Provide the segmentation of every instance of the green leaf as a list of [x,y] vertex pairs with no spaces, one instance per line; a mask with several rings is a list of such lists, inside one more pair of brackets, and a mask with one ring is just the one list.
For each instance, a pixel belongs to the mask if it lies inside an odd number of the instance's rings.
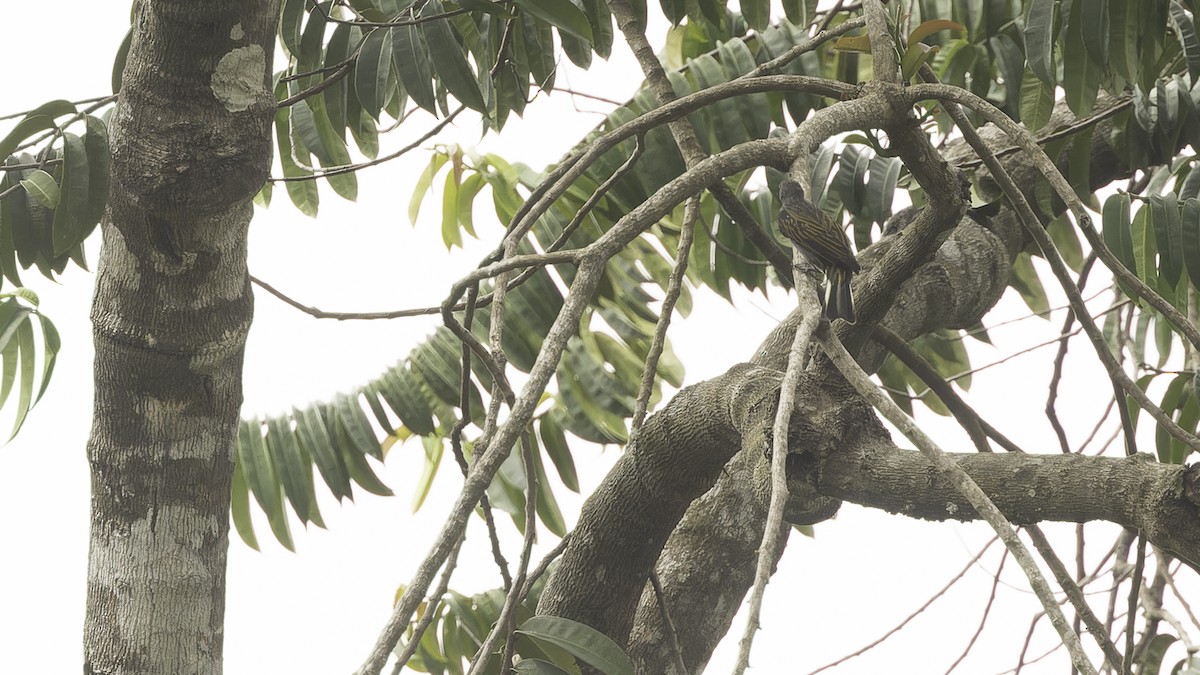
[[1136,271],[1137,267],[1134,262],[1133,242],[1130,232],[1130,197],[1126,194],[1114,194],[1107,199],[1104,205],[1102,213],[1102,225],[1103,237],[1105,244],[1119,261],[1131,271]]
[[355,92],[363,110],[372,118],[377,120],[391,93],[391,66],[393,59],[393,31],[380,28],[376,28],[366,35],[361,46],[355,69]]
[[517,633],[550,643],[566,650],[579,659],[600,670],[607,675],[633,675],[634,671],[632,663],[624,652],[611,638],[584,624],[560,617],[540,615],[532,617],[521,624]]
[[[364,454],[357,449],[349,435],[341,415],[337,415],[337,430],[338,440],[336,444],[341,459],[347,471],[348,475],[353,481],[372,494],[383,496],[392,496],[393,492],[378,478]],[[327,419],[334,417],[334,410],[330,409],[327,415]]]
[[289,427],[287,418],[272,418],[267,421],[268,428],[266,442],[267,451],[287,498],[296,514],[302,523],[307,523],[310,519],[309,513],[316,508],[314,484],[312,473],[312,459],[300,445],[296,436]]
[[52,115],[31,113],[19,122],[0,142],[0,159],[5,159],[14,152],[21,143],[38,132],[55,129],[56,126]]
[[[111,77],[111,87],[113,95],[119,93],[123,82],[123,73],[131,43],[132,37],[132,27],[125,35],[115,55],[114,60]],[[0,157],[5,156],[0,152]]]
[[1175,34],[1187,58],[1188,70],[1192,83],[1200,82],[1200,45],[1193,19],[1177,0],[1171,0],[1169,7],[1170,18],[1173,25]]
[[[436,54],[437,58],[433,60],[433,66],[447,90],[464,105],[485,115],[488,111],[475,76],[466,58],[466,54],[456,39],[447,21],[438,20],[421,23],[421,30],[431,54]],[[440,0],[428,0],[421,11],[421,16],[425,17],[443,14],[445,10]],[[586,27],[586,20],[580,11],[579,16]],[[554,4],[567,0],[554,0],[554,2],[538,4]]]
[[432,71],[429,61],[429,52],[416,25],[394,27],[392,30],[393,38],[393,60],[402,83],[405,89],[417,105],[431,113],[436,114],[436,103],[432,80]]
[[458,225],[459,218],[458,213],[458,206],[459,202],[458,193],[459,186],[457,172],[452,170],[448,172],[443,186],[442,197],[442,207],[441,211],[442,217],[441,229],[442,239],[448,250],[456,246],[462,246],[463,241],[461,231]]
[[1036,131],[1042,128],[1048,121],[1053,111],[1054,101],[1054,86],[1045,84],[1027,70],[1022,78],[1020,100],[1020,112],[1022,121],[1030,131]]
[[897,181],[902,167],[902,162],[897,158],[889,158],[877,156],[870,161],[870,178],[867,188],[867,198],[870,216],[877,222],[884,223],[891,214],[892,204]]
[[1143,205],[1135,215],[1129,229],[1130,236],[1132,243],[1134,264],[1138,278],[1148,285],[1157,286],[1157,270],[1156,259],[1157,247],[1154,232],[1154,210],[1148,205]]
[[335,400],[338,420],[346,432],[351,441],[360,454],[372,456],[379,460],[383,460],[380,444],[365,414],[355,398],[345,394],[339,394]]
[[1164,195],[1151,195],[1150,202],[1153,215],[1153,227],[1159,255],[1159,272],[1171,287],[1176,285],[1183,270],[1184,262],[1182,258],[1183,244],[1182,221],[1180,215],[1179,206],[1175,193],[1171,192]]
[[419,177],[414,187],[413,195],[410,201],[408,213],[410,223],[415,226],[422,202],[432,183],[433,178],[449,158],[446,153],[438,151],[433,153],[426,168]]
[[1015,257],[1010,278],[1010,284],[1021,296],[1031,311],[1041,317],[1048,319],[1049,303],[1043,286],[1032,264],[1029,254],[1024,252]]
[[1052,89],[1056,83],[1056,71],[1054,62],[1055,20],[1058,7],[1058,0],[1031,0],[1028,4],[1024,32],[1026,52],[1029,67],[1041,82]]
[[768,27],[770,23],[770,11],[771,9],[769,0],[740,0],[740,7],[742,15],[750,27],[758,31],[762,31]]
[[[288,110],[278,109],[275,114],[276,139],[282,172],[285,178],[295,179],[310,176],[312,172],[296,163],[292,150],[300,149],[293,146]],[[316,217],[318,209],[319,198],[315,180],[289,180],[284,183],[290,199],[299,211],[310,217]],[[286,85],[280,84],[276,89],[276,99],[286,96]]]
[[[1101,75],[1101,69],[1093,61],[1084,45],[1082,22],[1084,0],[1078,0],[1072,4],[1066,34],[1063,39],[1063,87],[1068,105],[1072,112],[1081,117],[1088,115],[1094,106],[1098,92]],[[1092,7],[1087,11],[1095,11]]]
[[35,169],[28,173],[26,178],[22,179],[20,183],[27,193],[48,209],[55,209],[60,201],[60,187],[48,173],[40,169]]
[[1188,274],[1194,287],[1200,288],[1200,200],[1193,197],[1187,199],[1184,203],[1181,225],[1182,256],[1185,262]]
[[567,671],[554,664],[544,660],[535,658],[524,658],[514,667],[513,671],[521,675],[570,675]]
[[85,214],[85,222],[89,229],[99,223],[104,213],[108,195],[110,149],[108,141],[107,125],[97,117],[89,115],[86,118],[86,132],[84,138],[84,148],[88,163],[88,185],[87,206]]
[[56,257],[67,253],[81,242],[90,232],[94,223],[88,223],[89,193],[89,163],[83,139],[67,132],[64,136],[64,147],[62,169],[62,181],[58,208],[55,209],[51,239],[54,253]]
[[530,434],[533,462],[538,484],[535,500],[535,509],[538,515],[549,531],[560,537],[566,536],[567,527],[556,499],[550,486],[536,441],[536,437]]
[[35,405],[40,401],[45,392],[52,377],[57,355],[61,348],[61,340],[56,328],[49,318],[41,314],[37,314],[42,327],[44,348],[43,367],[41,378],[41,385],[33,403]]
[[422,472],[413,495],[412,509],[414,513],[420,509],[429,493],[444,453],[445,442],[440,436],[420,436],[425,456]]
[[28,313],[17,327],[17,339],[18,353],[20,362],[19,385],[16,415],[12,431],[9,437],[9,442],[17,435],[32,405],[35,367],[35,348],[32,324],[28,319]]
[[[1102,68],[1108,65],[1110,22],[1109,0],[1087,0],[1088,10],[1082,14],[1082,35],[1084,45],[1093,61]],[[1116,0],[1120,3],[1126,0]]]
[[586,15],[574,4],[568,0],[514,0],[514,4],[531,15],[554,26],[560,30],[572,35],[591,44],[593,40],[592,30]]
[[302,410],[293,408],[293,415],[296,421],[296,433],[303,447],[313,459],[318,471],[336,498],[340,499],[351,495],[351,489],[346,469],[338,455],[331,436],[319,409],[314,406],[308,406]]
[[235,462],[232,480],[231,507],[231,516],[235,529],[245,544],[254,550],[260,550],[253,528],[249,506],[249,494],[244,475],[240,462]]
[[561,425],[556,421],[552,415],[544,415],[539,418],[540,422],[538,428],[542,446],[553,463],[560,478],[565,486],[572,491],[578,493],[580,488],[572,454]]

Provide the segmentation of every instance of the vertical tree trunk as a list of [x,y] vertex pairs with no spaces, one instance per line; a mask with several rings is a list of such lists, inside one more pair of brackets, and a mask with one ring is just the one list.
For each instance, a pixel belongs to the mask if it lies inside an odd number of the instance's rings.
[[92,520],[84,642],[84,673],[217,673],[221,672],[229,496],[241,393],[242,358],[253,307],[246,269],[246,236],[253,199],[271,165],[272,67],[278,0],[143,0],[138,9],[119,102],[111,120],[112,180],[92,314],[95,344],[95,411],[88,453],[92,471]]

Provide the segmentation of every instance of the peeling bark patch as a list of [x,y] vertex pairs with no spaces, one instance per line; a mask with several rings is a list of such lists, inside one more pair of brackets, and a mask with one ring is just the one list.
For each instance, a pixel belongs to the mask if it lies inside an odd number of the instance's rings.
[[233,25],[230,32],[229,38],[234,41],[240,41],[244,38],[245,34],[240,22]]
[[210,86],[215,96],[229,112],[240,112],[246,110],[265,95],[264,76],[266,65],[265,53],[259,45],[250,45],[232,50],[221,58],[213,73]]

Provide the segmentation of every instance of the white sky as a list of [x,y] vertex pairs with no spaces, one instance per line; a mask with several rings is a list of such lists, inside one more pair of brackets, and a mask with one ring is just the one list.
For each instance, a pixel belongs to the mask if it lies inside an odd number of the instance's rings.
[[[394,449],[380,475],[398,494],[393,499],[366,495],[340,506],[326,496],[321,507],[329,529],[294,530],[298,553],[284,551],[260,522],[260,554],[231,534],[225,663],[228,674],[350,672],[361,663],[387,617],[396,587],[407,582],[440,525],[458,485],[457,471],[448,460],[423,510],[414,516],[409,505],[422,462],[419,444]],[[84,604],[88,516],[88,479],[85,448],[91,413],[90,274],[72,268],[57,285],[31,272],[24,276],[62,332],[64,347],[54,382],[16,441],[0,449],[0,505],[8,514],[0,525],[0,673],[78,673]],[[755,673],[807,672],[873,641],[919,606],[965,564],[991,535],[984,526],[924,523],[845,505],[836,520],[818,526],[815,540],[795,536],[771,585],[752,661]],[[430,198],[416,229],[407,222],[408,195],[427,155],[417,151],[408,161],[391,163],[360,175],[360,200],[350,205],[323,188],[320,219],[300,216],[279,188],[272,209],[258,212],[251,229],[251,271],[297,299],[324,309],[371,310],[438,304],[452,281],[474,265],[500,232],[489,209],[476,210],[476,224],[485,241],[445,254]],[[343,323],[311,319],[260,292],[245,361],[246,414],[273,414],[359,385],[402,356],[436,325],[428,319]],[[52,32],[25,18],[10,18],[3,35],[11,66],[0,115],[56,99],[108,94],[112,56],[128,25],[126,10],[101,3],[73,0],[54,4],[60,19]],[[997,546],[957,586],[894,639],[832,673],[943,672],[966,645],[982,613],[1000,555]],[[743,295],[735,305],[699,296],[692,316],[673,337],[691,384],[745,360],[791,300],[777,291],[771,302]],[[1057,451],[1042,411],[1053,349],[1044,349],[976,375],[970,400],[989,420],[1031,451]],[[514,119],[502,139],[487,139],[484,149],[539,167],[558,157],[600,117],[575,113],[567,96],[531,105],[524,123]],[[958,673],[995,673],[1013,667],[1037,605],[1012,561],[1006,566],[987,628]],[[1068,432],[1076,444],[1089,432],[1111,389],[1081,340],[1068,365],[1062,412],[1079,420]],[[1061,323],[1061,312],[1049,323],[1033,319],[992,331],[997,350],[971,344],[975,366],[1053,337]],[[479,522],[474,523],[452,587],[470,594],[499,584]],[[621,100],[641,78],[620,44],[607,70],[569,78],[573,87]],[[620,450],[580,446],[576,456],[585,493],[598,483]],[[965,435],[924,410],[917,417],[947,450],[968,450]],[[740,617],[707,672],[729,672],[742,630]],[[1092,524],[1089,560],[1106,551],[1116,528]],[[417,118],[384,143],[396,148],[428,127]],[[510,561],[516,560],[520,541],[506,518],[500,519]],[[992,317],[1024,315],[1024,306],[1011,292]],[[1065,672],[1065,657],[1060,653],[1024,672]],[[1029,652],[1039,655],[1057,641],[1044,624]],[[556,493],[572,523],[580,503],[560,487]],[[459,125],[457,142],[475,143],[478,129]],[[1048,532],[1070,542],[1074,526],[1047,525]],[[602,104],[580,101],[581,108],[594,111]],[[88,242],[93,262],[100,240]],[[545,534],[541,550],[556,543]],[[1194,590],[1195,575],[1181,574]]]

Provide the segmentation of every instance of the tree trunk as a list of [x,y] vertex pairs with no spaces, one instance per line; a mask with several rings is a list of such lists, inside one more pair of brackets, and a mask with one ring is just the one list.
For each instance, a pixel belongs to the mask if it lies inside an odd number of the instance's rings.
[[142,1],[138,8],[119,101],[111,120],[112,178],[92,315],[96,353],[94,422],[87,451],[92,471],[92,512],[84,644],[84,673],[221,673],[229,497],[240,404],[242,358],[253,306],[246,268],[246,235],[253,209],[251,200],[265,180],[271,163],[272,65],[279,0]]

